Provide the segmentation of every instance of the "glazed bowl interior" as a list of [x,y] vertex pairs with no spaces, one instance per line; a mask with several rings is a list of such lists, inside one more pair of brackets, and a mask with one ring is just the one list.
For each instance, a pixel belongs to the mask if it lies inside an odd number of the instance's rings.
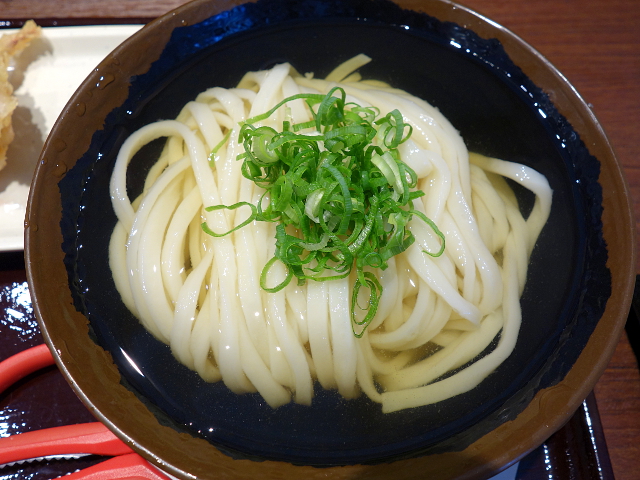
[[[622,239],[621,251],[607,251],[608,238],[602,227],[602,190],[598,180],[601,168],[616,170],[613,154],[606,164],[591,154],[581,136],[547,96],[508,55],[499,41],[481,38],[474,31],[386,2],[261,2],[239,6],[216,16],[217,10],[231,5],[200,1],[177,10],[177,19],[153,22],[106,59],[101,77],[87,80],[73,98],[47,142],[32,193],[29,222],[39,229],[27,232],[27,256],[36,307],[47,339],[81,398],[97,412],[97,416],[146,456],[179,475],[200,469],[200,452],[220,451],[231,469],[246,469],[245,460],[322,467],[371,465],[461,452],[521,416],[540,393],[561,385],[584,353],[604,314],[616,337],[624,320],[616,313],[605,314],[613,280],[623,279],[622,292],[629,290],[624,274],[611,273],[608,256],[633,255],[631,243]],[[365,396],[348,401],[317,386],[312,407],[292,403],[273,410],[256,394],[235,395],[221,382],[209,384],[175,360],[169,348],[150,335],[122,303],[109,273],[108,242],[117,219],[110,204],[109,182],[118,148],[133,131],[151,122],[176,117],[183,105],[211,86],[234,87],[245,73],[289,61],[297,70],[323,77],[338,63],[363,52],[373,60],[360,70],[364,78],[382,80],[432,103],[458,128],[469,150],[529,165],[546,176],[554,192],[550,217],[534,249],[521,304],[524,320],[514,353],[476,388],[437,404],[386,414]],[[132,161],[127,183],[132,199],[141,191],[145,176],[164,143],[161,138],[143,149]],[[596,381],[591,374],[582,373],[584,383],[565,397],[567,407],[546,422],[560,426]],[[169,451],[172,436],[195,444],[192,468]],[[62,302],[44,287],[43,242],[49,252]],[[590,365],[591,371],[604,368],[616,340],[609,340]],[[524,214],[532,208],[532,196],[513,184]],[[537,432],[527,445],[520,445],[506,460],[511,461],[536,446]],[[80,116],[73,115],[71,105],[104,102]],[[140,53],[150,43],[159,43],[158,57],[150,61]],[[427,2],[455,17],[448,3]],[[87,118],[99,127],[78,133]],[[624,295],[619,307],[624,311],[627,300]],[[116,99],[105,100],[111,88]],[[145,412],[137,421],[131,412]],[[614,170],[614,182],[624,182]],[[58,210],[49,222],[51,208]],[[53,315],[61,307],[65,315]],[[43,202],[52,197],[53,207]],[[465,466],[457,473],[474,470]]]

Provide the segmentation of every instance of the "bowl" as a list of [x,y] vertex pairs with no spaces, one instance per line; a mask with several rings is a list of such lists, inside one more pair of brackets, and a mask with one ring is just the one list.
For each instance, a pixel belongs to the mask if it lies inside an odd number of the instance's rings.
[[[628,312],[633,284],[633,222],[625,181],[604,132],[580,96],[553,66],[514,34],[464,7],[440,0],[391,2],[384,0],[322,1],[261,0],[257,2],[196,0],[150,23],[107,56],[70,99],[45,144],[31,187],[25,233],[27,271],[34,305],[44,335],[63,374],[93,414],[149,461],[177,478],[301,478],[414,478],[416,470],[440,478],[481,478],[496,473],[534,449],[567,421],[598,380],[616,345]],[[438,108],[461,133],[469,150],[502,158],[515,158],[546,175],[555,193],[551,215],[535,247],[522,300],[523,323],[514,353],[475,389],[436,404],[385,414],[365,397],[346,401],[333,392],[316,388],[313,406],[290,404],[274,410],[254,394],[234,395],[221,383],[207,383],[174,359],[169,348],[149,334],[119,299],[108,265],[108,240],[115,221],[107,188],[117,151],[129,134],[153,120],[174,118],[185,103],[208,86],[233,87],[245,71],[263,69],[288,60],[299,71],[322,77],[341,61],[362,52],[374,59],[361,70],[364,76],[388,82],[426,100]],[[154,153],[152,148],[137,157],[127,184],[132,193],[139,190]],[[514,186],[524,210],[530,200]]]

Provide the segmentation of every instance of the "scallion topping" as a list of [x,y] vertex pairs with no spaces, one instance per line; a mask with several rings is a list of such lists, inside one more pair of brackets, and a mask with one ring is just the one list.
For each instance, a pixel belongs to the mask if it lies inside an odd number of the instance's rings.
[[[425,194],[416,189],[417,175],[399,157],[398,146],[410,137],[412,130],[397,109],[382,117],[377,109],[346,102],[346,92],[337,86],[327,94],[300,94],[289,97],[264,114],[249,119],[240,127],[239,140],[246,150],[236,158],[243,161],[242,174],[264,189],[270,201],[253,205],[244,202],[208,207],[207,211],[250,206],[251,214],[240,225],[227,232],[215,233],[203,222],[202,229],[212,236],[225,236],[255,220],[277,222],[275,256],[266,263],[259,282],[265,291],[274,292],[284,289],[295,275],[299,284],[304,284],[306,280],[327,281],[347,277],[355,269],[356,276],[351,301],[352,326],[355,337],[361,337],[376,313],[383,287],[370,269],[385,269],[390,258],[406,250],[416,239],[407,226],[414,216],[425,222],[441,240],[439,251],[424,253],[436,257],[443,253],[445,245],[444,235],[428,217],[413,208],[413,200]],[[314,121],[298,124],[284,121],[282,131],[254,124],[269,117],[288,102],[302,98],[311,109]],[[268,286],[269,271],[278,260],[287,268],[285,278],[275,286]]]

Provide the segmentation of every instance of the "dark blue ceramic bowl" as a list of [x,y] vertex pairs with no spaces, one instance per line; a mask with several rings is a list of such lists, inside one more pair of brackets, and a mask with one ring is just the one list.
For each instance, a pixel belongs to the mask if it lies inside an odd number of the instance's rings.
[[[117,49],[75,95],[47,141],[32,193],[29,221],[40,227],[27,232],[27,255],[34,296],[44,331],[72,385],[99,418],[151,460],[181,478],[217,478],[213,464],[231,476],[328,475],[331,479],[354,474],[407,476],[418,465],[440,478],[486,475],[531,450],[564,423],[592,387],[610,355],[624,320],[625,301],[608,302],[614,282],[629,290],[625,275],[614,270],[618,257],[633,250],[630,241],[607,253],[607,234],[603,227],[603,191],[598,179],[602,169],[615,170],[617,163],[596,121],[585,117],[584,103],[550,65],[509,32],[460,7],[434,0],[422,3],[419,12],[385,0],[261,0],[255,3],[196,1],[152,23]],[[554,193],[552,212],[535,248],[522,301],[523,323],[514,354],[474,390],[433,405],[386,414],[364,396],[347,402],[335,392],[317,389],[312,407],[290,404],[273,410],[256,394],[234,395],[221,383],[209,384],[177,362],[167,347],[152,337],[119,300],[108,266],[108,240],[116,220],[110,204],[108,186],[117,151],[129,134],[153,120],[174,118],[185,103],[210,86],[234,87],[246,71],[262,69],[283,61],[321,77],[339,63],[361,52],[374,60],[360,70],[365,77],[382,80],[422,98],[439,108],[461,133],[470,150],[530,165],[548,178]],[[136,156],[128,182],[134,198],[162,142],[158,142]],[[571,95],[561,109],[552,103],[537,81]],[[613,337],[596,347],[598,354],[585,354],[597,328],[610,328]],[[514,186],[523,210],[531,207],[531,197]],[[73,113],[73,103],[88,106],[82,118]],[[597,159],[585,146],[584,135],[599,150]],[[579,134],[571,125],[577,119],[589,127]],[[55,276],[60,295],[56,296],[47,286]],[[525,59],[528,72],[516,64],[508,49],[520,60]],[[541,409],[542,417],[531,423],[532,408]],[[629,211],[625,195],[613,200]],[[114,80],[102,90],[98,76]],[[543,395],[554,400],[542,409],[539,403]],[[56,151],[56,137],[69,147]],[[509,443],[506,439],[515,427],[521,429]],[[619,173],[606,177],[625,184]],[[487,459],[485,452],[502,448]]]

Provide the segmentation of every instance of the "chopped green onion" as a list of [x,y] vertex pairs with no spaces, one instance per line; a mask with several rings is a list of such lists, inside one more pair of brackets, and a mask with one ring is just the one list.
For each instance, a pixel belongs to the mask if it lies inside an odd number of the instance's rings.
[[231,135],[232,131],[233,130],[229,130],[219,143],[216,145],[214,147],[210,153],[208,158],[209,162],[209,164],[213,169],[215,166],[215,156],[221,147],[225,144],[226,144]]
[[[307,280],[326,281],[347,277],[356,269],[351,304],[352,333],[360,338],[375,315],[383,288],[371,269],[386,269],[390,258],[404,251],[416,241],[407,225],[414,216],[426,223],[441,240],[438,252],[423,252],[436,258],[444,252],[445,237],[432,220],[413,208],[413,200],[425,194],[416,190],[417,178],[415,172],[400,160],[397,147],[412,134],[412,127],[406,123],[397,109],[380,118],[378,109],[346,102],[346,92],[337,86],[326,95],[314,94],[298,94],[285,99],[269,111],[245,121],[240,127],[239,140],[246,151],[237,158],[243,161],[241,174],[266,190],[270,199],[263,209],[262,200],[255,206],[242,202],[229,206],[222,205],[207,207],[207,211],[251,206],[251,215],[242,223],[225,233],[213,233],[204,222],[201,227],[210,235],[219,236],[228,234],[255,220],[277,222],[275,255],[265,265],[260,278],[261,287],[267,292],[276,292],[286,287],[295,275],[299,285]],[[254,124],[269,117],[289,101],[303,99],[311,109],[313,121],[297,124],[283,123],[282,131]],[[278,260],[286,267],[285,278],[275,286],[267,286],[268,274]],[[296,236],[286,232],[288,225],[296,229]]]
[[205,208],[207,212],[224,209],[230,210],[234,210],[243,206],[248,206],[251,210],[251,215],[245,220],[240,224],[232,229],[226,232],[220,233],[215,232],[210,229],[206,222],[201,223],[201,227],[205,233],[214,237],[222,237],[247,225],[259,217],[256,205],[246,202],[239,202],[230,206],[222,205],[210,206]]

